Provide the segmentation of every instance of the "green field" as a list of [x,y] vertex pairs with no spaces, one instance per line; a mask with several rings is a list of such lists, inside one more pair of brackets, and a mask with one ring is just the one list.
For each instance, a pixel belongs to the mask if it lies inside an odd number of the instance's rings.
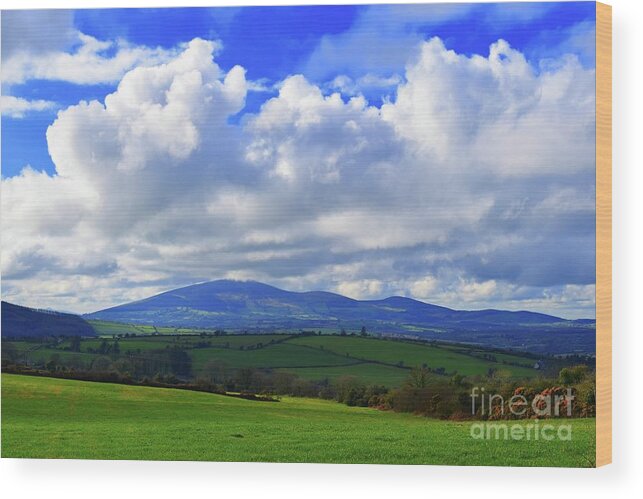
[[249,367],[260,368],[279,368],[321,366],[337,366],[351,364],[356,364],[355,360],[327,352],[307,348],[294,344],[282,343],[250,351],[246,350],[211,348],[196,349],[191,351],[195,371],[199,370],[206,362],[213,360],[224,362],[230,367],[241,368]]
[[97,357],[96,355],[82,352],[74,352],[44,348],[40,348],[29,353],[29,357],[37,363],[42,364],[46,363],[52,356],[57,356],[62,361],[69,362],[73,360],[78,362],[82,362],[87,365],[90,365],[93,360]]
[[508,353],[495,351],[490,349],[482,350],[470,347],[470,346],[455,344],[447,344],[441,343],[438,348],[447,349],[459,353],[476,356],[482,358],[486,355],[492,355],[500,362],[506,362],[512,364],[518,364],[525,367],[531,368],[534,363],[534,358],[522,356]]
[[[465,376],[487,376],[491,370],[505,378],[528,379],[540,376],[540,372],[532,368],[534,359],[504,352],[483,351],[477,348],[463,345],[442,345],[369,337],[328,335],[248,334],[208,335],[184,334],[137,335],[115,339],[111,337],[81,339],[79,352],[72,352],[70,339],[45,343],[14,341],[5,343],[14,349],[14,358],[23,363],[39,366],[43,366],[52,358],[76,368],[90,369],[95,359],[105,355],[98,353],[102,343],[114,344],[118,340],[120,355],[143,359],[149,358],[152,351],[156,352],[175,347],[184,350],[190,358],[192,373],[197,376],[203,374],[206,366],[216,364],[231,370],[246,368],[285,370],[310,381],[334,380],[343,376],[353,376],[363,383],[399,387],[408,376],[411,368],[425,365],[439,373],[430,375],[437,381],[443,382],[456,372]],[[103,323],[114,329],[115,323]],[[151,328],[151,326],[131,326],[138,328]],[[107,352],[111,359],[115,359],[114,354]]]
[[537,466],[592,466],[595,452],[595,420],[589,419],[559,422],[572,425],[572,441],[478,440],[470,438],[470,422],[448,422],[366,408],[350,407],[333,402],[314,399],[285,398],[279,402],[259,402],[197,392],[2,374],[2,457],[47,458],[242,461],[478,465]]
[[[305,336],[292,339],[290,343],[314,347],[326,351],[361,359],[387,363],[394,366],[400,364],[406,367],[415,367],[425,364],[433,369],[443,367],[447,373],[457,372],[463,375],[484,375],[492,367],[505,370],[514,378],[533,377],[535,373],[533,369],[520,366],[506,365],[499,362],[493,362],[466,354],[450,349],[435,346],[372,338],[332,336]],[[525,363],[525,358],[515,357]]]

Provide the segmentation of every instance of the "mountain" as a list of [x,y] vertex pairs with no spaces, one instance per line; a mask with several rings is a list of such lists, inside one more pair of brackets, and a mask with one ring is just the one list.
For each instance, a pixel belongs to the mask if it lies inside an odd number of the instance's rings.
[[3,301],[1,301],[1,333],[3,338],[63,336],[95,336],[94,330],[88,322],[76,315],[45,310],[38,310],[16,305]]
[[88,314],[86,318],[119,322],[168,326],[268,331],[302,329],[314,330],[325,329],[359,331],[363,325],[372,333],[402,334],[419,337],[476,343],[498,347],[532,349],[562,353],[593,353],[594,323],[590,321],[574,321],[539,313],[524,311],[515,312],[498,310],[462,311],[430,304],[408,298],[395,296],[380,300],[356,300],[337,294],[322,291],[292,292],[254,281],[217,280],[169,291],[149,298]]

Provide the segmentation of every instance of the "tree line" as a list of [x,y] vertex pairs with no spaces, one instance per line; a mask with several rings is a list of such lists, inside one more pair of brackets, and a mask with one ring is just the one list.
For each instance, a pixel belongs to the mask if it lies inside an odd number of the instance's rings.
[[[223,394],[240,394],[245,397],[272,400],[284,395],[327,399],[353,406],[371,407],[399,412],[407,412],[443,419],[498,419],[516,417],[511,405],[516,398],[524,397],[530,400],[538,396],[542,399],[560,397],[565,401],[565,388],[571,388],[574,400],[570,417],[591,417],[595,415],[595,381],[593,372],[586,364],[563,368],[558,375],[527,380],[515,380],[490,373],[486,376],[438,375],[426,366],[411,367],[408,376],[402,386],[391,388],[380,384],[366,383],[355,376],[345,375],[334,379],[308,380],[290,372],[268,369],[232,367],[221,361],[211,360],[198,369],[194,368],[191,357],[186,350],[177,345],[142,352],[132,351],[121,352],[117,342],[102,341],[95,350],[96,356],[90,360],[53,353],[45,360],[26,367],[12,347],[3,350],[2,368],[4,372],[19,372],[93,381],[106,381],[119,383],[180,388]],[[476,387],[484,387],[489,394],[493,393],[496,405],[484,411],[472,409],[471,395]],[[535,417],[533,409],[524,412],[520,417]],[[73,350],[77,345],[73,340],[68,348]]]

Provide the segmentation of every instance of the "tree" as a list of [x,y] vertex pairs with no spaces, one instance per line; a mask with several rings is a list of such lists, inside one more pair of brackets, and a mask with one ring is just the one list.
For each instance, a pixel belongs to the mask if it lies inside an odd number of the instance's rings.
[[100,372],[109,372],[112,368],[112,362],[108,357],[102,356],[96,358],[93,362],[91,368],[93,371]]
[[368,406],[379,406],[385,404],[385,396],[388,392],[388,390],[385,386],[379,385],[371,385],[366,388],[365,394],[365,398],[367,401]]
[[411,370],[409,377],[407,380],[407,385],[413,388],[425,388],[429,383],[430,377],[430,373],[427,367],[416,367]]
[[365,326],[362,326],[361,328],[360,335],[364,337],[367,336],[367,331]]
[[12,362],[14,362],[18,358],[19,354],[17,349],[14,344],[4,341],[3,340],[1,349],[2,353],[2,360],[6,360]]
[[340,377],[336,380],[337,400],[339,402],[345,403],[352,406],[361,405],[366,405],[365,395],[366,387],[354,376],[346,375]]
[[243,368],[238,370],[237,377],[237,383],[240,391],[248,391],[252,388],[256,375],[255,369],[251,368]]
[[104,355],[108,353],[110,349],[110,345],[108,343],[105,339],[103,339],[97,350],[97,353]]
[[347,334],[345,329],[343,328],[342,327],[340,335],[342,336],[346,336]]
[[451,379],[451,384],[455,385],[456,386],[462,386],[464,383],[464,376],[460,374],[457,373],[453,375]]
[[187,352],[177,347],[173,347],[168,351],[168,355],[170,364],[170,369],[173,374],[180,376],[190,376],[192,369],[192,362],[191,358],[187,353]]
[[204,366],[201,371],[200,376],[205,379],[211,383],[216,384],[225,384],[227,380],[227,376],[228,366],[225,362],[217,360],[209,360]]
[[78,356],[71,356],[64,361],[67,367],[73,370],[79,370],[83,371],[87,369],[87,365],[84,361],[82,357]]
[[81,348],[80,349],[81,339],[79,336],[75,336],[71,338],[70,343],[70,351],[76,352],[80,352]]
[[134,370],[132,363],[129,359],[125,358],[120,358],[113,362],[112,366],[116,371],[122,375],[126,376],[130,376]]
[[586,375],[587,375],[588,369],[586,365],[576,365],[578,366],[569,367],[561,369],[559,376],[559,380],[561,384],[566,385],[571,385],[576,384],[582,382]]
[[275,392],[281,394],[292,394],[295,381],[296,381],[297,377],[294,373],[284,372],[276,372],[273,377],[273,384]]

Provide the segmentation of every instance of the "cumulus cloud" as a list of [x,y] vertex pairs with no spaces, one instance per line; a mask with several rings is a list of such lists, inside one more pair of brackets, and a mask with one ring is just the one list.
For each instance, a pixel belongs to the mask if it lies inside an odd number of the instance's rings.
[[[35,277],[73,279],[79,274],[93,273],[97,279],[107,278],[120,268],[120,262],[137,261],[141,273],[133,272],[127,280],[154,279],[167,273],[147,268],[146,262],[152,257],[163,258],[163,252],[171,253],[173,243],[155,247],[156,240],[180,238],[181,229],[172,224],[204,211],[208,195],[236,171],[236,133],[225,121],[242,108],[246,94],[244,70],[238,66],[225,73],[212,60],[215,43],[195,39],[169,63],[151,67],[138,67],[124,76],[115,92],[107,97],[104,104],[97,101],[83,102],[59,112],[57,118],[47,131],[49,150],[57,172],[54,177],[26,168],[21,175],[2,180],[3,275],[6,279]],[[187,231],[199,231],[193,224]]]
[[473,159],[479,165],[475,168],[506,175],[553,174],[563,171],[568,174],[591,167],[594,160],[594,71],[583,69],[576,58],[570,56],[543,65],[538,72],[526,61],[525,57],[502,39],[491,45],[488,57],[474,55],[470,57],[447,50],[440,39],[434,38],[422,45],[418,60],[407,68],[406,82],[399,87],[395,103],[384,105],[382,109],[384,118],[394,123],[398,133],[416,142],[427,155],[434,155],[441,163],[449,163],[453,169],[463,166],[469,171]]
[[36,100],[27,100],[22,98],[18,98],[13,96],[4,95],[0,97],[0,107],[3,116],[7,116],[13,118],[22,118],[27,114],[33,112],[38,112],[52,109],[56,106],[55,102],[40,99]]
[[50,176],[27,169],[19,176],[2,180],[3,282],[6,297],[31,305],[92,310],[191,282],[223,277],[252,278],[295,289],[328,289],[359,298],[405,295],[466,309],[487,306],[534,309],[569,315],[592,315],[594,238],[593,73],[568,55],[535,67],[504,41],[493,43],[488,54],[467,56],[446,49],[439,39],[421,42],[408,62],[404,78],[393,84],[392,99],[378,109],[358,94],[351,97],[314,84],[299,74],[286,78],[258,113],[229,120],[243,111],[247,93],[252,87],[240,66],[224,71],[213,60],[218,44],[196,38],[162,63],[145,63],[127,71],[105,101],[81,102],[60,112],[46,134],[57,175]]
[[324,97],[320,88],[310,83],[302,75],[289,77],[281,87],[278,97],[271,99],[263,105],[260,113],[249,120],[247,128],[254,138],[246,154],[248,160],[270,171],[271,175],[277,176],[289,182],[324,184],[329,183],[336,184],[356,175],[360,176],[368,169],[374,169],[396,155],[399,150],[392,128],[382,121],[378,110],[368,106],[364,98],[356,97],[344,102],[338,92]]

